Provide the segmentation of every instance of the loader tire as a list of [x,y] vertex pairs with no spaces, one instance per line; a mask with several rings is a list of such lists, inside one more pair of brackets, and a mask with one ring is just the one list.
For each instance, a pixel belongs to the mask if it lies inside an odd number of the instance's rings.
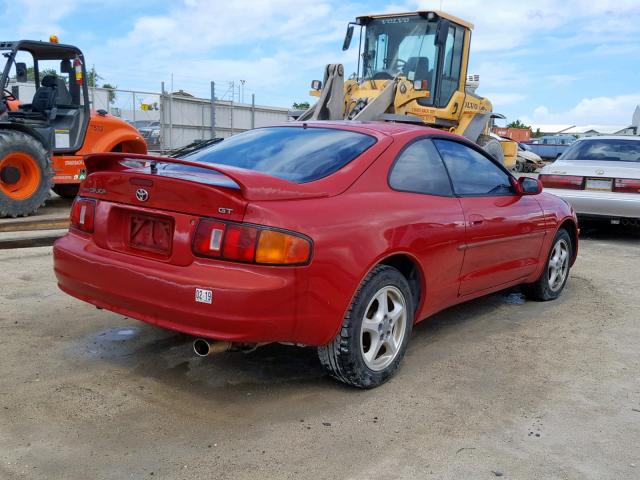
[[487,135],[481,135],[478,137],[477,144],[482,148],[502,165],[504,164],[504,153],[500,142],[492,137]]
[[48,152],[40,142],[32,136],[22,132],[14,131],[0,131],[0,218],[9,217],[27,216],[36,212],[47,200],[51,188],[54,174]]

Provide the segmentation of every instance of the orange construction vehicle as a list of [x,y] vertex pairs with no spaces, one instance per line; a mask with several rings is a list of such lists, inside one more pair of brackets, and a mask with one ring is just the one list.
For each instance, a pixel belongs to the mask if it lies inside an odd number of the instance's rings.
[[147,147],[139,132],[129,124],[105,111],[91,110],[84,56],[76,46],[58,44],[53,36],[50,42],[32,41],[0,42],[0,50],[6,59],[0,80],[3,91],[0,103],[0,217],[13,217],[30,215],[43,205],[52,189],[61,197],[74,197],[86,173],[82,156],[90,153],[120,151],[146,154]]

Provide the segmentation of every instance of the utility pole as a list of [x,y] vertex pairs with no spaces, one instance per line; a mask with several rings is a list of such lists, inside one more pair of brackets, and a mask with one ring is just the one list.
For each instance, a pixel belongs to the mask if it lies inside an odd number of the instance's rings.
[[211,139],[215,139],[216,121],[216,108],[215,101],[216,103],[215,90],[215,82],[211,80],[211,118],[210,116],[211,122]]
[[240,80],[241,88],[241,95],[239,99],[241,103],[244,103],[244,93],[246,80]]

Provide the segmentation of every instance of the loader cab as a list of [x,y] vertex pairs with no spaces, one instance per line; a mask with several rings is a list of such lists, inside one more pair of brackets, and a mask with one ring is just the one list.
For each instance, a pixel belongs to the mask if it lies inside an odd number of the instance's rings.
[[[472,25],[454,17],[437,12],[417,12],[412,14],[382,15],[359,17],[353,26],[361,26],[357,77],[359,82],[390,80],[398,76],[403,77],[413,83],[419,105],[427,107],[445,108],[456,91],[464,91],[470,35]],[[344,47],[348,48],[350,41],[345,37]],[[351,25],[346,37],[354,34]]]
[[83,54],[77,47],[50,42],[30,41],[19,41],[17,42],[0,42],[0,52],[3,56],[4,64],[0,83],[4,91],[2,100],[6,110],[5,120],[32,128],[43,137],[54,154],[74,153],[82,147],[90,115],[90,108]]

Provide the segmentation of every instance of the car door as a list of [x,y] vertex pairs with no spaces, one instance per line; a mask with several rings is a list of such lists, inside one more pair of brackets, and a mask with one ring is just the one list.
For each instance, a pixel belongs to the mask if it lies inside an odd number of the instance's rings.
[[523,279],[532,273],[537,266],[545,232],[545,225],[543,212],[535,196],[524,196],[517,194],[512,182],[512,177],[492,159],[480,150],[454,140],[438,139],[434,142],[448,170],[455,194],[460,198],[465,217],[466,233],[465,253],[461,272],[460,295],[469,295]]
[[458,298],[459,278],[464,252],[460,247],[465,244],[465,221],[460,199],[454,195],[449,177],[442,161],[431,140],[427,138],[418,138],[405,147],[397,156],[389,171],[388,181],[390,188],[397,191],[398,219],[398,228],[394,229],[392,243],[405,245],[418,259],[424,272],[427,295],[421,313],[422,317],[455,303]]

